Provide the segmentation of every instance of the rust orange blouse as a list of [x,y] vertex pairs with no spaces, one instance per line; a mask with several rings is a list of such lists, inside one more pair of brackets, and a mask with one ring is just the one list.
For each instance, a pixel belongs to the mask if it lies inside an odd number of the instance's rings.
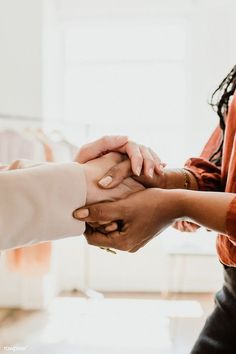
[[200,191],[217,191],[235,193],[235,197],[232,201],[227,212],[226,221],[226,235],[218,235],[217,240],[217,252],[221,262],[230,266],[236,267],[236,96],[235,94],[230,105],[228,114],[226,118],[226,126],[223,150],[223,158],[221,167],[216,166],[207,160],[218,147],[221,139],[221,130],[218,125],[205,146],[199,158],[190,158],[186,163],[185,167],[193,172],[197,179]]

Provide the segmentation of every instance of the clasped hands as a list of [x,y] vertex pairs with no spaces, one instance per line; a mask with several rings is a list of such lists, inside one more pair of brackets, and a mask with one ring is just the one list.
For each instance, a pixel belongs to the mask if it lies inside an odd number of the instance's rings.
[[125,251],[135,252],[176,220],[180,215],[179,205],[175,205],[170,191],[163,189],[165,181],[163,170],[165,165],[151,149],[130,141],[125,137],[105,137],[97,141],[84,146],[80,150],[76,158],[77,162],[84,164],[85,173],[87,182],[87,195],[86,206],[75,211],[73,215],[79,220],[86,222],[85,236],[89,244],[101,247],[112,248]]

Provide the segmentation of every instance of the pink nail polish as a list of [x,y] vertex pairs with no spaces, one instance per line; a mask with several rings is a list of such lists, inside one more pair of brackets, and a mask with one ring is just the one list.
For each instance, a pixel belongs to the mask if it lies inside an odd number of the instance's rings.
[[148,173],[149,177],[153,178],[153,173],[154,173],[153,169],[149,169]]
[[99,181],[99,184],[103,187],[105,187],[109,185],[110,183],[111,185],[112,180],[113,180],[111,176],[107,176],[103,178]]
[[83,209],[76,211],[74,215],[75,215],[76,218],[81,219],[88,217],[89,213],[89,210],[87,209]]
[[137,176],[140,176],[141,172],[141,168],[139,167],[137,167],[135,173]]

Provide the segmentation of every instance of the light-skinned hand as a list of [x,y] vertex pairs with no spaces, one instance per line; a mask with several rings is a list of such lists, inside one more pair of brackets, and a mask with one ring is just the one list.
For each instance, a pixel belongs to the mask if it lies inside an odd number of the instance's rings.
[[124,198],[133,193],[139,191],[144,190],[144,187],[136,181],[131,178],[127,178],[122,181],[118,186],[112,189],[107,190],[99,188],[97,181],[112,167],[116,165],[121,162],[124,158],[123,154],[117,153],[109,153],[107,154],[83,164],[84,169],[86,178],[87,186],[87,193],[86,204],[90,204],[95,203],[102,201],[111,201],[118,200]]
[[[142,145],[140,145],[132,141],[128,140],[128,137],[122,136],[106,136],[98,140],[85,145],[81,147],[75,159],[78,163],[84,163],[96,158],[109,152],[114,151],[122,153],[124,156],[128,157],[131,163],[131,167],[132,175],[139,176],[142,174],[147,177],[152,178],[155,172],[158,175],[162,174],[162,170],[165,165],[160,159],[156,153],[151,149]],[[100,185],[106,187],[111,181],[111,176],[106,174],[100,183]],[[113,173],[113,187],[118,185],[119,176],[112,169],[110,173]],[[123,169],[123,166],[120,167]]]

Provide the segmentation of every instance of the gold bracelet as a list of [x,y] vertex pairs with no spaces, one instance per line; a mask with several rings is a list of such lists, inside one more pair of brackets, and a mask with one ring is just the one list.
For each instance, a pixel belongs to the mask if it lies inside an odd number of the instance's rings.
[[184,189],[190,189],[191,183],[191,181],[188,170],[187,170],[184,168],[180,169],[180,170],[184,177]]

